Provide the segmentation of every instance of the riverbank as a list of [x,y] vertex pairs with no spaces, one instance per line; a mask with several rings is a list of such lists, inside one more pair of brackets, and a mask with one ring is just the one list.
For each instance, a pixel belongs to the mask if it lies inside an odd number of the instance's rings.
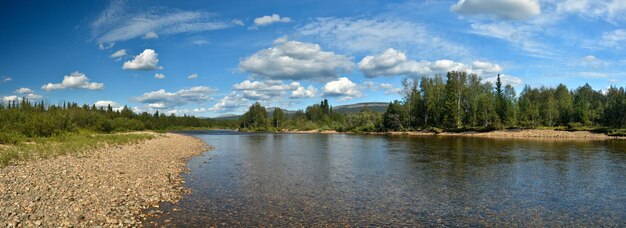
[[309,134],[313,133],[322,134],[338,134],[342,133],[353,134],[391,135],[431,136],[455,136],[474,137],[497,138],[518,138],[541,139],[578,139],[601,140],[623,138],[623,137],[609,136],[605,134],[586,131],[563,131],[555,130],[533,129],[513,129],[509,130],[500,130],[485,132],[475,132],[471,131],[463,132],[442,132],[438,133],[434,132],[419,131],[387,132],[340,132],[332,130],[314,130],[304,131],[290,130],[280,131],[283,133],[294,133]]
[[185,160],[209,149],[200,139],[176,134],[161,134],[149,133],[154,134],[154,138],[132,144],[107,146],[101,147],[88,152],[23,162],[0,169],[0,227],[31,226],[57,227],[62,226],[138,226],[143,217],[142,211],[151,207],[158,207],[159,202],[176,202],[186,190],[183,186],[183,180],[180,173],[186,170]]

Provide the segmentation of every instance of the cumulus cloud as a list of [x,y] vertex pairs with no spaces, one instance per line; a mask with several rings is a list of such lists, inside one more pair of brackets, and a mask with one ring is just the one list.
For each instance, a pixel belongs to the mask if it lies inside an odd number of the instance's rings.
[[250,102],[250,101],[245,98],[244,97],[244,96],[233,91],[232,93],[226,96],[219,101],[210,108],[208,109],[211,111],[218,111],[223,112],[232,111],[236,111],[244,108],[247,107]]
[[166,90],[162,89],[145,93],[141,96],[131,98],[131,101],[147,104],[152,108],[168,108],[172,107],[181,106],[190,103],[199,103],[209,101],[213,99],[209,96],[218,91],[213,88],[202,86],[197,86],[189,89],[183,89],[176,92],[167,92]]
[[32,90],[28,88],[22,87],[24,88],[20,88],[15,91],[15,93],[24,94],[29,93],[33,93],[33,90]]
[[16,95],[12,95],[10,96],[6,96],[2,97],[2,98],[4,102],[21,101],[21,97],[15,96]]
[[159,38],[158,34],[152,31],[145,33],[143,37],[141,38],[144,39],[155,39]]
[[272,48],[261,50],[241,61],[239,65],[240,70],[250,73],[254,75],[269,79],[313,80],[325,80],[337,78],[339,72],[348,72],[353,68],[354,64],[350,58],[327,51],[323,51],[318,44],[307,43],[295,41],[285,41]]
[[255,27],[267,26],[268,25],[275,23],[287,23],[291,22],[291,18],[289,17],[281,17],[280,15],[276,14],[271,14],[273,15],[268,15],[260,17],[254,19],[254,23]]
[[394,76],[401,75],[417,77],[422,76],[428,76],[434,74],[444,74],[450,71],[466,71],[470,73],[474,73],[485,76],[494,74],[502,71],[503,69],[500,65],[483,61],[475,61],[470,65],[468,65],[450,60],[438,60],[433,62],[425,61],[417,61],[408,59],[406,53],[390,48],[376,56],[365,56],[358,64],[359,70],[361,70],[365,76],[371,78],[381,76]]
[[8,76],[4,76],[0,78],[0,83],[6,83],[12,80],[12,78]]
[[[524,84],[524,81],[521,79],[520,78],[508,75],[500,75],[501,81],[503,85],[519,86]],[[495,77],[491,77],[483,79],[483,82],[488,82],[495,85],[495,84],[497,80],[497,76],[493,76]]]
[[115,109],[115,108],[119,108],[122,106],[118,103],[113,101],[107,100],[102,100],[100,101],[96,101],[94,104],[96,107],[101,108],[101,107],[106,108],[110,105],[111,107]]
[[456,13],[469,16],[484,15],[493,16],[500,19],[517,20],[527,19],[541,14],[541,6],[539,0],[459,0],[457,3],[451,6],[451,10]]
[[309,86],[305,88],[306,87],[301,86],[291,92],[291,98],[312,98],[316,96],[317,94],[317,89],[315,88],[311,85],[309,85]]
[[192,74],[191,74],[186,78],[189,79],[194,79],[198,78],[198,74],[194,73]]
[[344,101],[356,98],[362,97],[363,93],[359,90],[358,85],[346,77],[342,77],[338,79],[327,83],[323,86],[323,97],[336,97],[340,101]]
[[162,79],[165,78],[165,75],[160,73],[156,73],[154,76],[154,78],[158,79]]
[[60,83],[49,83],[42,86],[41,89],[48,91],[54,90],[73,89],[81,89],[96,90],[100,90],[104,88],[104,83],[99,83],[91,82],[86,75],[80,72],[76,71],[69,75],[65,75],[63,81]]
[[363,53],[380,52],[392,47],[413,50],[414,54],[427,57],[460,57],[469,55],[469,49],[461,45],[449,41],[443,37],[432,32],[424,25],[399,19],[377,18],[364,19],[346,18],[317,18],[309,23],[299,28],[297,35],[311,37],[319,39],[323,45],[339,50],[346,51],[352,53]]
[[163,69],[163,67],[159,66],[158,65],[159,60],[158,58],[158,54],[152,49],[145,49],[143,52],[136,56],[135,56],[133,60],[124,63],[122,68],[126,70],[142,70],[146,71],[151,70],[156,70]]
[[307,98],[315,96],[317,91],[314,87],[310,86],[307,89],[298,82],[292,82],[288,84],[284,83],[280,80],[254,81],[246,80],[242,82],[233,85],[234,90],[240,91],[243,95],[243,97],[249,100],[274,100],[283,97],[287,95],[291,92],[290,98]]
[[152,37],[157,34],[165,35],[216,30],[230,27],[232,23],[217,21],[209,13],[165,8],[137,9],[129,9],[122,0],[114,0],[90,25],[92,38],[100,45],[104,47],[109,44],[121,41],[142,37]]

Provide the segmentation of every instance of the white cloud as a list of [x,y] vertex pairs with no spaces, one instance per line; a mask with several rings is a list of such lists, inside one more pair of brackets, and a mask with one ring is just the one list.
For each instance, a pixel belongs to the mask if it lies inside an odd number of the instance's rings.
[[162,35],[217,30],[230,27],[232,23],[216,21],[211,14],[207,13],[164,8],[155,8],[143,10],[130,10],[125,5],[125,1],[118,1],[114,1],[90,24],[92,38],[100,45],[104,48],[107,46],[101,44],[108,44],[146,36],[150,32]]
[[164,109],[168,107],[164,104],[165,103],[159,102],[157,103],[152,103],[148,105],[150,108],[157,109]]
[[233,19],[231,22],[236,25],[241,26],[245,26],[245,24],[242,20],[238,19]]
[[310,85],[306,88],[302,86],[301,86],[291,92],[291,98],[311,98],[316,96],[317,94],[317,89],[315,88],[311,85]]
[[581,60],[577,62],[576,66],[580,66],[596,68],[600,68],[609,66],[612,63],[609,61],[602,60],[592,55],[588,55],[580,59]]
[[527,19],[541,14],[541,6],[539,0],[459,0],[457,3],[451,6],[452,11],[462,15],[474,16],[475,15],[483,15],[494,16],[503,19],[516,20]]
[[163,89],[158,90],[145,93],[141,96],[131,98],[131,101],[147,104],[152,108],[166,108],[180,106],[190,103],[198,103],[207,102],[213,99],[209,96],[218,90],[208,87],[202,86],[197,86],[189,89],[183,89],[176,92],[168,92]]
[[307,98],[315,96],[317,91],[314,87],[310,86],[307,89],[298,82],[292,82],[288,84],[282,83],[284,81],[278,80],[254,81],[246,80],[233,86],[234,90],[240,91],[243,95],[243,97],[249,100],[262,100],[266,101],[279,99],[286,96],[290,91],[291,93],[290,98]]
[[125,49],[121,49],[115,52],[110,55],[110,58],[120,58],[127,55],[127,53]]
[[500,65],[483,61],[474,61],[472,65],[468,65],[450,60],[438,60],[434,62],[409,60],[404,52],[389,48],[384,52],[376,56],[366,56],[358,63],[358,67],[366,77],[391,76],[403,75],[416,77],[423,76],[428,76],[434,74],[444,74],[450,71],[466,71],[470,73],[474,73],[486,76],[500,72],[504,69]]
[[43,96],[31,93],[28,94],[24,97],[29,100],[38,100],[43,98]]
[[609,48],[621,49],[625,47],[626,47],[626,29],[616,29],[616,30],[609,32],[607,32],[603,33],[601,42],[599,43],[602,45]]
[[250,101],[245,98],[244,97],[244,96],[233,91],[232,93],[226,96],[219,101],[210,108],[208,109],[211,111],[221,111],[219,112],[235,111],[243,109],[243,108],[247,107],[250,102]]
[[589,55],[584,57],[581,59],[585,62],[593,62],[597,60],[597,57],[596,57],[592,55]]
[[614,23],[626,19],[625,10],[626,12],[626,1],[620,0],[566,0],[556,3],[556,12],[565,14],[566,13],[571,13],[585,17],[594,19],[601,18],[607,21]]
[[337,97],[339,101],[344,101],[364,96],[363,94],[359,89],[356,83],[353,82],[349,79],[345,77],[342,77],[334,81],[331,81],[325,84],[323,88],[323,97]]
[[281,17],[280,15],[276,14],[271,14],[273,15],[259,17],[254,19],[254,25],[257,27],[266,26],[271,24],[280,22],[282,23],[286,23],[291,22],[291,18],[289,17]]
[[186,78],[189,79],[194,79],[198,78],[198,74],[194,73],[192,74],[191,74]]
[[100,107],[107,108],[109,105],[113,108],[119,108],[122,106],[116,102],[112,101],[102,100],[101,101],[97,101],[93,104],[97,107],[100,108]]
[[124,63],[122,68],[126,70],[156,70],[163,69],[163,67],[159,66],[158,65],[159,60],[158,58],[158,54],[152,49],[145,49],[143,52],[136,56],[135,56],[133,60]]
[[4,102],[9,102],[16,101],[16,102],[21,100],[21,97],[15,96],[16,95],[12,95],[10,96],[4,96],[3,99]]
[[401,89],[393,86],[392,84],[388,83],[381,83],[379,84],[375,82],[371,81],[365,81],[359,86],[362,88],[367,90],[376,91],[380,91],[380,90],[384,91],[384,95],[396,94],[400,93]]
[[15,91],[15,93],[24,94],[29,93],[33,93],[33,90],[29,89],[30,88],[26,88],[22,87],[24,88],[20,88]]
[[554,56],[553,50],[547,45],[535,40],[536,33],[540,26],[531,24],[521,24],[501,22],[485,23],[476,22],[471,24],[471,30],[470,32],[478,35],[500,39],[507,41],[514,47],[524,51],[531,56],[545,58]]
[[608,77],[608,75],[607,73],[597,72],[580,72],[577,74],[581,77],[588,78],[604,78]]
[[47,91],[55,90],[70,89],[81,89],[96,90],[100,90],[104,88],[104,84],[100,83],[90,82],[86,75],[80,72],[76,71],[69,75],[65,75],[63,81],[60,83],[48,83],[40,88]]
[[322,50],[318,44],[306,43],[295,41],[286,41],[271,48],[261,50],[241,61],[239,65],[240,70],[265,78],[270,79],[313,80],[326,80],[338,77],[338,72],[348,72],[353,68],[354,64],[348,57],[330,52]]
[[[23,98],[30,100],[38,100],[43,98],[43,96],[36,94],[34,94],[34,91],[28,88],[24,88],[24,87],[16,90],[15,93],[20,94],[18,100],[22,100],[20,99]],[[8,96],[7,100],[8,99],[10,98],[11,100],[16,99],[17,96]]]
[[[519,86],[524,84],[524,81],[521,79],[520,78],[508,75],[500,75],[502,84],[504,85]],[[488,82],[494,84],[495,84],[497,80],[497,76],[493,77],[491,77],[483,79],[483,82]]]
[[160,73],[156,73],[154,76],[154,78],[158,79],[162,79],[165,78],[165,75]]
[[152,31],[145,33],[143,37],[141,38],[144,39],[155,39],[159,38],[158,34]]
[[469,55],[469,49],[461,45],[451,42],[440,36],[428,30],[425,25],[398,19],[380,19],[376,18],[368,19],[340,18],[317,18],[308,24],[298,29],[298,35],[314,37],[320,40],[323,45],[336,49],[346,51],[352,53],[363,53],[380,52],[385,50],[390,47],[412,50],[416,55],[424,57],[455,57],[457,58]]
[[199,46],[209,44],[210,42],[204,38],[200,36],[194,36],[189,38],[189,42],[194,45],[198,45]]
[[6,83],[12,80],[12,78],[8,76],[4,76],[0,78],[0,83]]

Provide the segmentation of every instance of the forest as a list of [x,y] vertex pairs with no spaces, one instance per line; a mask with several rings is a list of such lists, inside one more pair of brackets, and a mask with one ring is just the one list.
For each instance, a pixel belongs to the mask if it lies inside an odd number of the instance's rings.
[[272,116],[268,116],[266,110],[259,103],[253,104],[240,120],[240,129],[256,131],[289,129],[290,130],[310,130],[314,129],[363,132],[384,131],[488,131],[500,129],[525,128],[550,128],[558,130],[583,130],[606,133],[610,135],[623,135],[619,129],[626,128],[626,93],[624,88],[611,87],[606,91],[593,90],[589,83],[572,90],[561,84],[554,88],[549,87],[533,88],[525,85],[519,96],[511,85],[503,85],[499,74],[495,85],[481,80],[479,75],[453,71],[447,73],[445,80],[440,76],[422,78],[418,80],[403,79],[402,100],[390,102],[386,113],[378,113],[366,110],[356,113],[339,114],[334,112],[326,100],[288,116],[279,108],[275,109]]
[[366,109],[359,112],[340,113],[333,111],[333,107],[325,100],[293,113],[288,113],[283,109],[275,108],[269,117],[267,109],[259,103],[252,104],[246,113],[238,120],[217,120],[184,115],[178,116],[161,113],[136,113],[125,106],[119,109],[67,103],[56,105],[46,104],[42,101],[33,103],[26,99],[0,104],[0,144],[13,144],[35,137],[47,137],[82,131],[102,133],[149,130],[164,131],[186,129],[239,129],[248,131],[315,130],[333,130],[344,132],[417,131],[441,132],[446,131],[490,131],[500,129],[525,128],[550,128],[558,130],[583,130],[606,133],[610,135],[625,135],[626,121],[626,92],[624,88],[611,87],[606,91],[594,90],[588,83],[572,90],[561,84],[554,88],[545,87],[537,88],[525,86],[519,95],[511,85],[503,85],[498,75],[495,85],[482,81],[479,75],[453,71],[446,74],[445,80],[442,76],[424,77],[418,80],[404,79],[402,85],[402,99],[390,102],[385,113],[377,112]]
[[135,113],[127,107],[115,110],[111,106],[105,107],[100,107],[85,105],[80,106],[76,103],[64,103],[60,105],[48,105],[43,102],[32,103],[25,98],[18,102],[14,100],[6,104],[0,104],[0,144],[14,144],[31,138],[56,136],[66,133],[76,133],[82,131],[98,133],[105,133],[148,130],[162,131],[195,128],[205,129],[210,128],[232,128],[238,125],[233,121],[217,121],[210,119],[191,116],[184,116],[166,115],[157,111],[153,115],[145,112],[139,114]]

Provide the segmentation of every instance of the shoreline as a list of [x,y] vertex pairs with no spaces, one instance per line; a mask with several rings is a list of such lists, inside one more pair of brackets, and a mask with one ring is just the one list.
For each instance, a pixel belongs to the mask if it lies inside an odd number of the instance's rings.
[[278,133],[297,134],[352,134],[375,135],[396,135],[419,136],[442,136],[465,137],[493,138],[506,139],[543,139],[566,140],[597,140],[620,139],[626,139],[626,137],[611,136],[601,133],[594,133],[587,131],[565,131],[553,130],[531,129],[514,129],[510,130],[500,130],[485,132],[477,132],[473,131],[463,132],[443,132],[439,133],[419,131],[404,131],[400,132],[396,131],[390,132],[340,132],[333,130],[310,130],[306,131],[294,130],[283,130]]
[[54,158],[25,162],[15,165],[11,165],[0,169],[0,226],[12,227],[21,226],[42,226],[46,227],[73,226],[139,226],[147,216],[143,213],[146,209],[156,207],[162,202],[176,203],[188,190],[184,186],[184,181],[181,174],[187,171],[186,160],[213,148],[197,138],[180,134],[166,133],[156,134],[156,138],[129,145],[102,147],[84,154],[66,155]]

